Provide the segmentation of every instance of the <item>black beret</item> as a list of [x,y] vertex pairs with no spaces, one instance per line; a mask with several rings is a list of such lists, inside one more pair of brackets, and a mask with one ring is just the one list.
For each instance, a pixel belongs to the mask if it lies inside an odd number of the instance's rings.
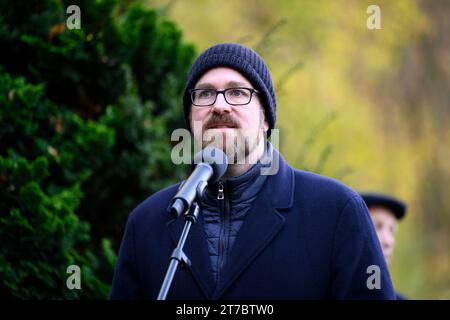
[[387,208],[391,210],[394,214],[398,220],[402,219],[406,213],[407,207],[405,203],[391,196],[383,194],[370,192],[371,193],[360,193],[361,196],[366,203],[367,207],[376,206],[382,206]]

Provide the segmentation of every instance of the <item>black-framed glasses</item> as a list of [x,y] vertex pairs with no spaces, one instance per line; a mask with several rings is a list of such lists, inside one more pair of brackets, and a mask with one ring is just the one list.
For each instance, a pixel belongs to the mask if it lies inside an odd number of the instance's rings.
[[224,90],[206,89],[191,89],[190,91],[192,104],[196,106],[211,106],[216,102],[218,94],[223,94],[225,100],[228,104],[236,106],[245,105],[249,104],[251,100],[254,93],[258,93],[258,91],[252,88],[239,87],[235,88],[228,88]]

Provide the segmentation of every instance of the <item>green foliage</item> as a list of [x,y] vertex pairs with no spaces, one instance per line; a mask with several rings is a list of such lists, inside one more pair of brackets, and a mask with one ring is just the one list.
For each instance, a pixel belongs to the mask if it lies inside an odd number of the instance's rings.
[[[79,298],[79,292],[64,290],[67,266],[72,264],[89,265],[97,263],[108,253],[105,249],[97,258],[89,254],[90,226],[86,221],[81,221],[75,212],[84,196],[80,184],[90,177],[95,169],[100,167],[98,159],[108,158],[114,142],[114,131],[103,124],[83,120],[71,111],[60,109],[53,103],[44,99],[43,86],[27,84],[23,78],[16,78],[3,73],[0,77],[0,101],[1,137],[2,151],[0,157],[0,240],[2,244],[0,251],[0,273],[6,286],[13,296],[21,298]],[[108,289],[104,286],[92,287],[92,293],[87,290],[86,295],[106,294]],[[86,281],[87,286],[94,281]]]
[[[144,7],[140,1],[129,1],[124,4],[116,0],[80,1],[76,3],[81,8],[81,30],[68,30],[65,26],[67,1],[47,0],[0,3],[0,167],[0,283],[9,295],[19,298],[58,299],[105,298],[108,294],[117,252],[127,214],[148,195],[184,176],[183,168],[173,168],[170,161],[170,131],[183,125],[179,100],[194,51],[193,47],[182,42],[181,33],[174,24],[161,18],[154,10]],[[73,264],[81,266],[82,290],[66,289],[67,267]]]

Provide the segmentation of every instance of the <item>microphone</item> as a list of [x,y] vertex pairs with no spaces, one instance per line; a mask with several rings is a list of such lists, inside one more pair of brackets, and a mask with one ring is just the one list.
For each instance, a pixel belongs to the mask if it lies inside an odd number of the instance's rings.
[[228,165],[228,161],[227,157],[223,151],[217,148],[207,147],[196,154],[194,158],[194,164],[197,163],[193,171],[188,178],[180,186],[179,190],[173,198],[169,206],[168,210],[173,216],[178,217],[186,212],[190,207],[196,198],[197,196],[199,201],[200,200],[208,183],[209,182],[213,183],[218,181],[223,176],[227,169]]

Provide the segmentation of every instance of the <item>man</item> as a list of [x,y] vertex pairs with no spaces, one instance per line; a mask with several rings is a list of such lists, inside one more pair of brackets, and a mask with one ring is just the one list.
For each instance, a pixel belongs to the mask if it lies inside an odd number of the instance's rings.
[[[398,221],[402,219],[406,214],[407,209],[406,204],[399,200],[388,195],[377,193],[360,193],[367,206],[372,220],[385,258],[388,266],[390,265],[392,258]],[[406,298],[398,293],[396,293],[397,300],[403,300]]]
[[[223,43],[209,48],[198,57],[192,66],[184,92],[183,101],[186,124],[198,145],[222,147],[231,163],[221,181],[209,184],[200,203],[201,212],[197,223],[192,226],[184,251],[192,265],[176,271],[167,299],[395,299],[388,270],[365,204],[358,194],[338,181],[292,168],[264,137],[271,135],[276,123],[276,97],[270,73],[262,58],[253,50],[239,44]],[[176,184],[156,193],[139,205],[130,215],[121,245],[110,297],[116,299],[156,298],[168,266],[170,256],[180,236],[185,219],[171,217],[166,209],[180,185]],[[278,164],[271,175],[261,174],[266,164],[262,159],[267,157]],[[373,266],[380,268],[373,272]]]

